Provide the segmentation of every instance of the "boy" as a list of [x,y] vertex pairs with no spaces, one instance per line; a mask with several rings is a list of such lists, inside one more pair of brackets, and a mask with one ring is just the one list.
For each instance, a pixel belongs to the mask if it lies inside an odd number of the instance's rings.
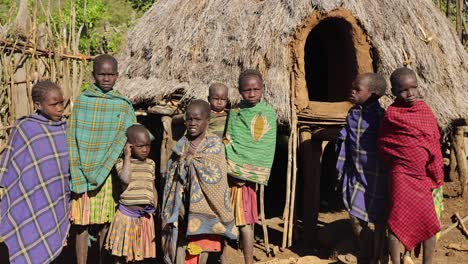
[[167,167],[168,169],[165,179],[164,198],[162,210],[163,246],[165,263],[198,263],[205,264],[208,257],[208,252],[221,252],[221,238],[237,239],[237,235],[232,208],[230,202],[230,192],[227,180],[227,171],[223,145],[221,139],[217,136],[207,132],[207,128],[211,111],[208,103],[202,100],[193,100],[187,108],[185,122],[187,133],[175,146]]
[[[109,250],[119,263],[138,261],[156,257],[156,237],[154,225],[153,214],[157,205],[157,194],[155,186],[155,165],[154,161],[148,158],[150,152],[151,144],[150,135],[147,129],[142,125],[131,125],[127,130],[127,136],[128,140],[124,150],[124,158],[119,160],[116,165],[116,171],[121,181],[124,190],[120,197],[118,210],[112,222],[106,240],[105,248]],[[139,229],[139,233],[134,231]]]
[[114,57],[107,55],[100,55],[94,59],[93,72],[94,84],[80,95],[75,103],[69,123],[68,142],[70,161],[70,188],[72,194],[70,219],[76,230],[76,252],[78,264],[86,264],[88,249],[88,231],[93,224],[99,232],[99,249],[102,249],[106,233],[115,213],[116,203],[119,197],[118,186],[113,183],[114,177],[110,173],[122,151],[126,142],[125,132],[127,128],[137,121],[132,105],[128,99],[113,89],[115,83],[118,76],[118,64]]
[[[358,75],[353,83],[350,97],[350,101],[355,104],[348,112],[346,125],[340,132],[337,144],[339,155],[336,167],[339,179],[343,181],[342,189],[343,193],[343,202],[349,213],[353,232],[359,243],[359,263],[378,263],[383,244],[385,227],[387,182],[381,162],[377,157],[377,133],[385,111],[380,105],[378,99],[385,94],[386,82],[381,76],[375,73],[366,73]],[[373,248],[368,223],[373,223],[375,227],[374,245],[372,255],[368,252]]]
[[404,245],[405,249],[409,251],[422,242],[423,246],[423,263],[428,264],[432,263],[436,240],[435,234],[441,229],[435,206],[441,206],[441,187],[443,183],[443,162],[439,140],[440,136],[436,120],[431,110],[423,100],[419,99],[418,84],[416,74],[408,68],[399,68],[393,72],[390,78],[393,93],[396,97],[395,102],[388,108],[381,125],[378,143],[379,151],[388,171],[389,183],[389,197],[390,203],[388,224],[389,230],[389,246],[392,263],[400,264],[400,242]]
[[256,191],[255,184],[267,185],[274,157],[276,141],[276,114],[270,105],[262,100],[263,90],[263,80],[261,74],[255,70],[246,70],[239,75],[239,91],[242,97],[239,107],[231,110],[227,122],[225,143],[227,164],[231,183],[231,195],[236,223],[240,231],[240,242],[243,250],[245,263],[249,264],[253,263],[253,234],[252,225],[256,223],[258,218]]
[[227,105],[228,95],[228,87],[221,83],[215,83],[209,86],[209,93],[208,100],[211,107],[211,111],[209,125],[208,131],[222,138],[224,135],[227,116],[228,113],[225,109]]

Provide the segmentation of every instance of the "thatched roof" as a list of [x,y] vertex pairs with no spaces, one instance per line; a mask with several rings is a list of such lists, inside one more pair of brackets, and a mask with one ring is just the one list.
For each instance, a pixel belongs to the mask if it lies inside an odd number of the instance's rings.
[[257,68],[264,74],[266,88],[265,99],[274,106],[281,121],[290,121],[290,103],[293,56],[291,56],[291,45],[297,32],[314,12],[326,13],[341,7],[351,12],[367,35],[378,56],[375,60],[377,71],[387,78],[395,68],[403,66],[405,52],[412,62],[411,67],[417,71],[425,98],[437,116],[441,126],[446,127],[453,118],[468,117],[468,56],[460,43],[449,22],[433,4],[431,0],[378,0],[351,0],[347,1],[329,0],[293,0],[289,1],[275,0],[196,0],[192,1],[158,0],[154,6],[146,13],[128,36],[127,47],[119,56],[121,77],[118,84],[121,91],[136,103],[149,100],[156,101],[180,88],[184,89],[187,95],[206,99],[208,85],[215,81],[225,82],[231,89],[230,100],[237,100],[237,78],[241,69]]

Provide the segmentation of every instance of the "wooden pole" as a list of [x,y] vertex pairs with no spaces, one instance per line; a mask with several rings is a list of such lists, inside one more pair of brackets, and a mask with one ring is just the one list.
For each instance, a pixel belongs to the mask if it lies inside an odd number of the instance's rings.
[[285,249],[287,245],[288,230],[289,220],[290,200],[291,196],[291,185],[292,161],[293,131],[295,131],[291,129],[291,131],[288,142],[288,156],[286,187],[286,192],[285,205],[283,213],[283,222],[284,220],[283,229],[282,244],[281,249]]
[[303,242],[308,245],[312,245],[316,242],[317,224],[320,202],[320,184],[321,168],[322,146],[322,139],[316,137],[315,132],[320,132],[320,130],[312,131],[310,127],[304,125],[300,130],[300,147],[303,181],[303,195],[302,199],[303,203],[303,225],[304,229],[303,234],[304,237]]
[[289,248],[292,244],[292,240],[294,220],[295,199],[296,197],[296,189],[297,167],[297,150],[298,142],[297,144],[298,139],[297,132],[298,134],[297,125],[297,117],[295,111],[293,111],[292,116],[292,122],[293,138],[292,140],[293,144],[292,149],[293,153],[292,164],[293,169],[292,170],[291,203],[290,211],[289,215],[288,234],[288,246]]
[[450,10],[451,0],[446,0],[446,17],[449,17],[450,15]]
[[264,238],[264,244],[267,256],[270,256],[270,248],[269,243],[268,228],[267,223],[265,215],[264,200],[264,185],[260,185],[260,215],[262,227]]
[[459,38],[462,42],[463,34],[463,17],[462,13],[463,7],[463,0],[456,0],[456,31]]
[[454,147],[455,141],[456,140],[452,139],[450,150],[450,165],[449,178],[451,182],[453,182],[459,179],[459,177],[457,169],[457,160],[455,155],[455,151]]
[[466,158],[466,152],[464,142],[464,132],[467,127],[465,126],[458,126],[455,131],[454,140],[454,145],[455,155],[458,166],[458,172],[461,185],[461,193],[464,198],[467,188],[467,181],[468,181]]

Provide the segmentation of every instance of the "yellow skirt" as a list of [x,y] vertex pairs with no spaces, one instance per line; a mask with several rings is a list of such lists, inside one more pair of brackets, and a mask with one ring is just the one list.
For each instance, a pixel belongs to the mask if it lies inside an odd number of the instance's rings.
[[113,183],[113,177],[110,174],[102,186],[96,190],[87,192],[82,194],[72,194],[71,203],[70,220],[73,225],[86,225],[110,223],[114,217],[116,210],[119,195],[120,195],[119,191]]
[[105,245],[105,248],[110,251],[112,255],[120,257],[126,257],[126,261],[140,261],[147,258],[156,258],[156,247],[154,222],[153,217],[151,214],[145,217],[134,218],[117,211],[109,230]]

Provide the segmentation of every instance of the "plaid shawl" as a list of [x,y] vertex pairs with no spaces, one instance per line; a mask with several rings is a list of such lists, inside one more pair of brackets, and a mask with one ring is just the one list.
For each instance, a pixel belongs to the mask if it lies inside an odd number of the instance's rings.
[[377,136],[379,127],[384,114],[384,110],[377,101],[365,107],[358,105],[351,108],[348,113],[346,126],[340,132],[337,144],[337,148],[339,155],[336,167],[338,174],[338,178],[343,181],[342,189],[344,204],[350,214],[366,222],[381,223],[385,221],[386,211],[387,181],[383,169],[383,165],[377,155]]
[[69,129],[67,134],[70,160],[70,170],[71,176],[70,185],[71,191],[78,193],[82,193],[96,189],[104,183],[122,151],[126,141],[125,133],[127,128],[136,122],[136,117],[132,105],[128,99],[115,90],[104,93],[97,87],[93,85],[79,96],[75,103],[69,123]]
[[412,106],[406,106],[399,102],[395,102],[388,108],[381,125],[378,143],[380,154],[389,172],[390,207],[388,223],[389,228],[399,239],[407,249],[412,249],[419,243],[426,240],[436,234],[441,228],[437,217],[432,194],[432,190],[442,186],[444,177],[443,170],[443,163],[440,144],[440,135],[436,120],[431,110],[424,101],[420,100]]
[[226,157],[228,165],[228,174],[233,177],[243,180],[258,183],[267,186],[275,153],[276,139],[276,114],[272,108],[263,100],[253,107],[247,105],[244,101],[241,101],[239,108],[232,109],[229,114],[227,123],[226,134]]
[[66,121],[53,122],[38,114],[34,114],[17,120],[13,128],[6,148],[0,159],[0,187],[5,189],[6,193],[0,202],[0,233],[9,249],[11,263],[50,263],[59,255],[66,239],[70,224],[68,218],[70,193],[68,185],[69,175],[69,166],[66,139]]
[[179,219],[179,213],[186,201],[188,210],[184,218],[188,220],[186,235],[189,236],[205,234],[221,235],[231,239],[237,239],[237,230],[235,226],[233,212],[230,200],[230,191],[227,180],[227,174],[224,147],[219,137],[209,133],[200,144],[195,154],[191,156],[187,156],[190,142],[184,136],[174,147],[172,156],[168,163],[168,171],[165,177],[164,198],[161,215],[162,219],[162,226],[165,231],[163,238],[163,246],[165,253],[165,262],[170,263],[174,260],[180,224]]

